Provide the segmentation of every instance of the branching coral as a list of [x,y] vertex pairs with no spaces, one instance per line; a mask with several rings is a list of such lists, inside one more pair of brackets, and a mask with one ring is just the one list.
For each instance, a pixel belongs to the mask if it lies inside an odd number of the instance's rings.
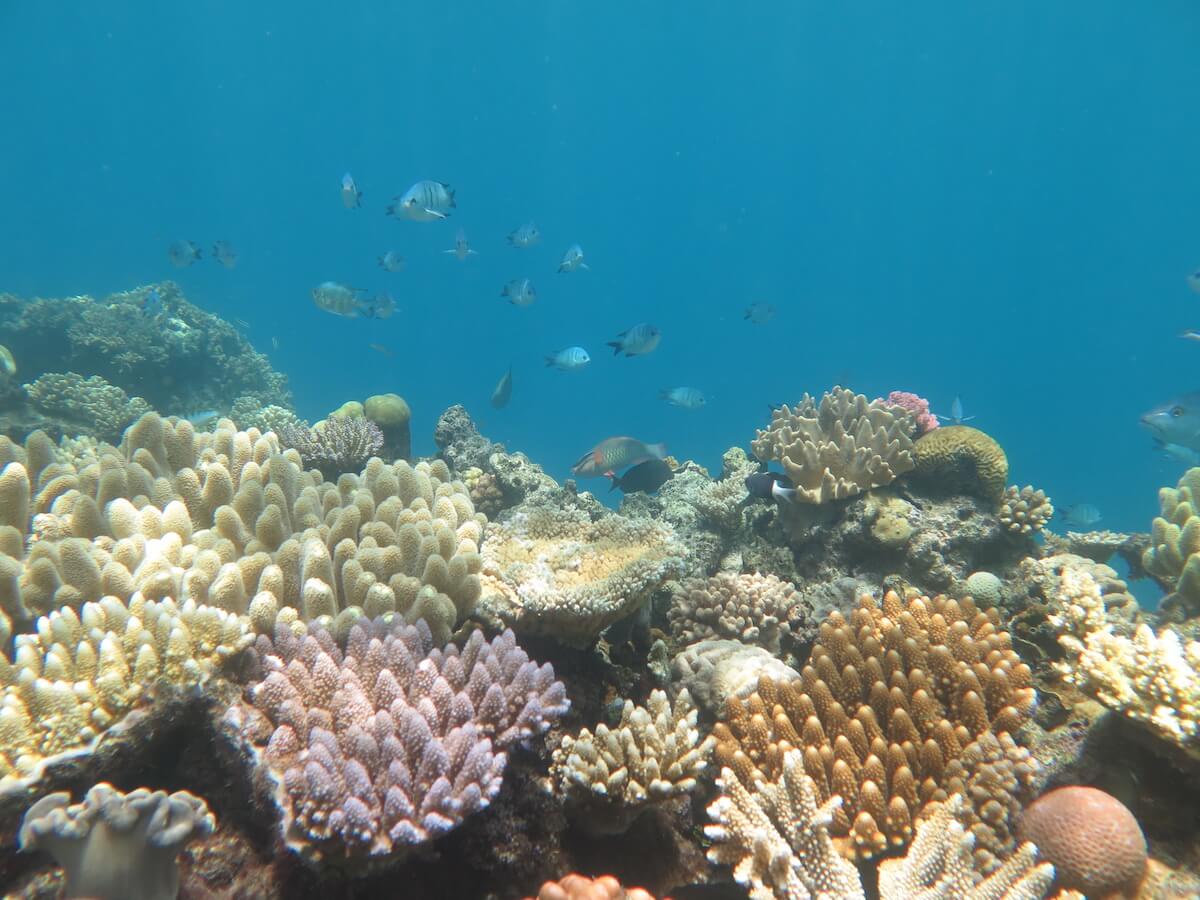
[[106,440],[118,440],[125,427],[150,410],[149,404],[140,397],[131,397],[120,388],[95,375],[85,378],[72,372],[64,373],[50,373],[42,375],[24,388],[31,402],[43,413],[60,418],[71,424]]
[[806,394],[794,409],[785,405],[774,411],[769,428],[760,431],[751,445],[755,455],[765,462],[779,462],[797,490],[796,498],[809,503],[822,503],[855,495],[871,488],[883,486],[913,468],[912,419],[905,410],[882,401],[871,401],[844,388],[835,388],[818,402]]
[[318,469],[326,479],[333,482],[340,474],[359,471],[369,458],[377,454],[383,446],[384,436],[378,425],[364,418],[339,417],[326,419],[313,428],[304,428],[300,426],[286,426],[277,434],[283,447],[297,449],[305,465]]
[[668,615],[674,636],[682,643],[687,644],[710,638],[730,639],[761,646],[774,654],[779,652],[781,638],[790,635],[792,621],[801,616],[808,610],[793,585],[772,575],[720,573],[706,580],[694,579],[686,581],[673,596]]
[[691,792],[704,768],[714,739],[701,739],[696,723],[697,713],[686,690],[681,691],[672,705],[663,691],[653,691],[645,708],[626,700],[619,723],[613,728],[599,723],[594,733],[585,728],[577,737],[564,736],[554,752],[553,775],[561,792],[581,804],[580,821],[594,833],[622,832],[647,805]]
[[980,612],[969,599],[960,603],[943,597],[905,600],[890,592],[879,606],[866,596],[848,623],[836,611],[824,622],[801,681],[778,685],[765,677],[747,701],[732,697],[715,729],[717,762],[734,770],[747,785],[776,777],[788,748],[802,748],[806,772],[815,779],[821,800],[837,793],[845,802],[832,821],[834,834],[848,835],[847,852],[857,857],[869,857],[910,841],[913,824],[927,803],[946,798],[950,763],[964,755],[964,749],[987,732],[1016,731],[1035,705],[1031,671],[1011,649],[1009,634],[999,630],[996,611]]
[[483,562],[481,612],[523,633],[547,635],[571,646],[588,647],[602,630],[638,610],[658,587],[681,570],[685,551],[667,525],[610,514],[594,522],[584,512],[536,508],[493,526],[482,548]]
[[120,898],[124,900],[176,900],[180,879],[175,857],[188,841],[211,834],[216,824],[203,799],[182,790],[171,794],[139,788],[126,795],[104,782],[91,787],[82,803],[71,805],[69,793],[54,793],[41,798],[26,812],[19,834],[21,850],[43,850],[55,857],[64,870],[67,897]]
[[977,496],[999,504],[1004,494],[1008,471],[1007,457],[999,444],[985,433],[969,426],[953,425],[938,428],[928,432],[916,441],[913,450],[915,466],[914,477],[930,489],[942,494],[962,493]]
[[1137,628],[1132,638],[1116,635],[1107,618],[1105,601],[1095,580],[1085,571],[1068,568],[1062,574],[1059,602],[1063,613],[1051,617],[1051,622],[1063,632],[1059,638],[1068,658],[1057,667],[1065,680],[1130,719],[1145,726],[1165,740],[1193,754],[1200,755],[1200,642],[1183,642],[1175,631],[1168,627],[1157,634],[1145,623]]
[[1142,560],[1146,571],[1156,577],[1170,593],[1162,602],[1162,609],[1178,621],[1200,615],[1200,468],[1191,468],[1183,475],[1175,488],[1162,488],[1159,493],[1161,515],[1155,518],[1152,526],[1151,547],[1144,552]]
[[1000,521],[1010,532],[1017,534],[1031,534],[1041,530],[1054,516],[1054,507],[1045,493],[1030,486],[1023,487],[1009,486],[1004,493],[998,514]]
[[343,650],[329,631],[317,626],[301,637],[286,627],[277,627],[274,642],[260,635],[256,648],[267,676],[250,690],[254,707],[235,707],[226,718],[234,729],[259,746],[260,762],[277,782],[284,838],[289,847],[312,862],[346,858],[389,861],[457,826],[467,816],[487,806],[499,789],[506,758],[501,749],[542,732],[568,708],[565,690],[548,664],[540,667],[529,660],[508,631],[488,643],[475,631],[460,651],[453,643],[438,651],[424,622],[411,626],[379,619],[354,625]]

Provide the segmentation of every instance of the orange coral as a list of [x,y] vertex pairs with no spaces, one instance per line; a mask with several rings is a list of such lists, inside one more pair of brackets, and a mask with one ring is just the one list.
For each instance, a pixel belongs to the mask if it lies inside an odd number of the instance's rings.
[[615,877],[606,875],[593,879],[573,873],[556,882],[546,882],[539,891],[536,900],[655,900],[651,894],[640,888],[625,889]]

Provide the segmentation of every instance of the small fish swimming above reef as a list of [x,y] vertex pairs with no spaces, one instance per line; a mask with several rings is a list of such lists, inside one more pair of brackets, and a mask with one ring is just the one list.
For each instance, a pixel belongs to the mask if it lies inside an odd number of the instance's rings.
[[755,324],[765,324],[775,317],[776,309],[769,303],[755,302],[745,309],[743,318]]
[[1200,341],[1200,331],[1190,329],[1182,332],[1178,335],[1179,338],[1194,341]]
[[1144,414],[1140,420],[1141,424],[1151,432],[1156,441],[1162,444],[1173,444],[1200,451],[1200,390],[1180,395]]
[[397,307],[394,298],[388,292],[381,292],[372,299],[360,304],[364,316],[368,318],[386,319],[393,315]]
[[619,489],[625,494],[641,492],[649,494],[655,493],[662,485],[673,477],[674,472],[669,464],[663,460],[657,458],[644,461],[630,468],[620,477],[610,473],[611,484],[609,490]]
[[192,241],[182,240],[173,243],[168,247],[167,254],[172,264],[178,268],[185,268],[190,266],[201,258],[202,254],[201,248]]
[[584,348],[577,346],[572,346],[559,351],[552,355],[545,357],[545,367],[554,367],[564,371],[574,371],[582,368],[590,362],[590,357]]
[[511,246],[519,248],[527,248],[537,244],[540,240],[540,233],[537,227],[534,223],[530,222],[522,225],[512,231],[507,237],[507,239]]
[[386,271],[394,273],[400,271],[404,268],[405,262],[404,258],[398,253],[392,250],[388,250],[378,258],[378,265]]
[[1069,527],[1076,528],[1090,528],[1102,520],[1102,513],[1096,506],[1086,503],[1082,503],[1058,508],[1058,514],[1063,523]]
[[11,352],[7,347],[0,345],[0,379],[11,377],[15,375],[17,371],[15,360]]
[[156,287],[151,287],[142,298],[140,304],[141,310],[144,315],[149,318],[155,318],[163,311],[164,307],[161,295]]
[[456,207],[454,189],[447,184],[430,180],[423,180],[417,182],[402,195],[395,198],[395,202],[387,207],[387,213],[394,216],[420,222],[434,221],[448,218],[452,209]]
[[647,323],[639,323],[626,331],[620,332],[616,341],[607,342],[607,346],[614,348],[614,355],[619,355],[623,353],[627,357],[650,354],[659,345],[661,338],[661,333],[658,328]]
[[948,424],[955,425],[961,425],[976,418],[976,416],[963,416],[964,410],[960,396],[955,396],[951,406],[951,410],[949,415],[937,414],[937,418],[947,420]]
[[471,255],[478,255],[477,251],[471,249],[464,230],[460,228],[456,234],[455,245],[452,249],[443,250],[442,253],[447,254],[453,254],[460,261],[464,261]]
[[358,190],[353,177],[349,172],[344,174],[341,183],[341,196],[344,207],[348,209],[358,208],[361,206],[362,192]]
[[631,467],[650,460],[662,460],[667,454],[666,444],[646,444],[632,437],[618,436],[606,439],[580,458],[572,467],[572,472],[579,477],[600,477],[627,467]]
[[182,418],[198,430],[207,430],[208,426],[220,418],[220,412],[213,410],[204,410],[191,413]]
[[745,478],[745,485],[751,497],[759,499],[769,499],[789,502],[793,501],[796,493],[791,481],[788,477],[782,474],[768,471],[751,475]]
[[702,392],[694,388],[681,386],[660,392],[660,398],[675,406],[690,410],[695,410],[704,407],[706,403],[706,398]]
[[214,243],[212,250],[212,255],[214,259],[227,269],[232,269],[237,265],[238,254],[231,242],[224,240],[219,240]]
[[1193,292],[1200,294],[1200,269],[1197,269],[1189,275],[1187,279],[1188,285]]
[[491,405],[495,408],[499,409],[507,406],[511,398],[512,390],[512,370],[510,366],[506,373],[502,377],[497,384],[494,389],[491,396]]
[[336,282],[324,282],[311,292],[314,304],[319,308],[332,314],[348,318],[358,318],[362,309],[362,304],[356,295],[358,289],[351,288]]
[[536,299],[536,291],[529,277],[511,280],[501,291],[501,296],[505,297],[514,305],[525,307],[534,303]]
[[569,273],[581,269],[588,270],[589,267],[584,260],[584,254],[579,244],[573,244],[568,248],[563,257],[558,268],[558,273]]

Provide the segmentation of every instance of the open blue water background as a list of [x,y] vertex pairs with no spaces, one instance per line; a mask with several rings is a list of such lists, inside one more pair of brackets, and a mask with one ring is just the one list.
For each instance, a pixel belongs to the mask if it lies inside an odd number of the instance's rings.
[[[430,453],[435,416],[450,403],[464,402],[490,436],[527,452],[561,478],[578,455],[609,434],[633,434],[716,468],[726,446],[747,444],[773,404],[843,382],[870,395],[914,389],[945,412],[955,395],[1008,450],[1014,481],[1044,487],[1058,503],[1094,502],[1110,528],[1145,530],[1157,508],[1156,491],[1183,468],[1154,456],[1136,417],[1173,394],[1197,388],[1198,347],[1174,336],[1200,324],[1200,298],[1186,290],[1185,274],[1200,265],[1200,14],[1193,0],[1012,2],[984,13],[974,4],[756,2],[740,13],[733,3],[285,4],[251,3],[6,4],[1,10],[0,289],[27,295],[102,294],[172,277],[198,305],[249,323],[249,336],[291,380],[300,414],[314,420],[346,400],[394,389],[412,403],[416,451]],[[335,318],[312,305],[309,290],[324,279],[394,293],[401,311],[386,322]],[[423,225],[384,216],[389,199],[423,177],[455,186],[459,205],[450,221]],[[164,252],[175,239],[233,241],[242,256],[232,272],[209,260],[177,272]],[[613,359],[603,343],[640,320],[662,328],[662,346],[648,358]],[[573,343],[589,349],[592,365],[570,374],[543,368],[543,355]],[[704,390],[709,405],[693,413],[662,404],[657,391],[680,384]],[[535,306],[516,309],[498,297],[502,284],[529,275],[540,293]],[[556,275],[558,257],[573,241],[583,244],[593,271]],[[492,411],[487,397],[511,361],[516,384],[510,408]],[[525,252],[505,245],[507,231],[532,219],[544,242]],[[480,255],[462,264],[442,253],[462,226]],[[365,194],[362,210],[343,209],[338,186],[349,170]],[[752,301],[771,302],[779,313],[767,326],[742,321]],[[388,275],[374,261],[389,248],[407,257],[407,271]],[[394,348],[393,360],[367,348],[370,342]]]

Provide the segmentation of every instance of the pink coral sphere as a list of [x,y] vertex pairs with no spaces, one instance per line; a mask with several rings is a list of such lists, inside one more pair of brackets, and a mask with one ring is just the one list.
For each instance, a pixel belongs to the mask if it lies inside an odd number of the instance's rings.
[[939,427],[939,420],[929,409],[929,401],[912,392],[900,391],[891,391],[886,399],[887,403],[904,408],[912,414],[916,422],[918,436]]
[[1117,799],[1096,788],[1084,786],[1067,786],[1050,791],[1031,804],[1022,815],[1018,830],[1019,841],[1032,841],[1039,849],[1041,857],[1054,865],[1060,888],[1078,890],[1090,897],[1101,897],[1122,891],[1134,891],[1143,877],[1147,861],[1147,845],[1141,829],[1132,813]]

